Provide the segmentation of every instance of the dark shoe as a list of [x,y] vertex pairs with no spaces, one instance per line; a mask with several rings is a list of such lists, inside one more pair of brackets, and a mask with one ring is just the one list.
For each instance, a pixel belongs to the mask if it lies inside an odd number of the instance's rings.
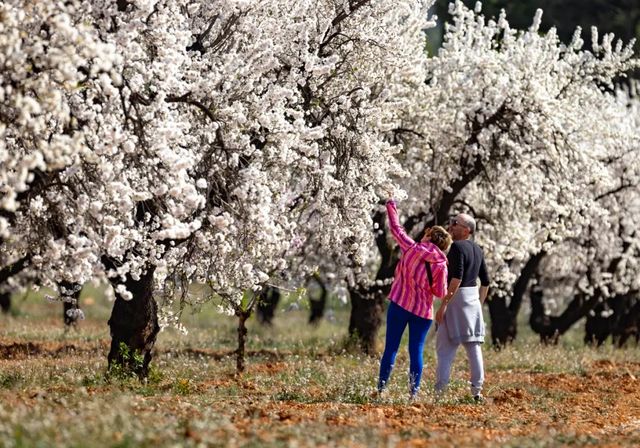
[[482,394],[480,394],[473,396],[473,398],[474,402],[480,404],[485,403],[486,400]]

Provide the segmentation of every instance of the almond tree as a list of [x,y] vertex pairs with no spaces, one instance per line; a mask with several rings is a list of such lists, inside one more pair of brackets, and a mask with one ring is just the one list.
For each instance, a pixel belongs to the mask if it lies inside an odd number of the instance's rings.
[[[64,6],[46,2],[4,2],[0,7],[0,156],[0,283],[5,305],[9,306],[10,294],[20,282],[19,277],[25,282],[39,280],[33,262],[38,262],[40,251],[46,251],[51,239],[64,237],[64,228],[59,223],[59,217],[53,220],[41,219],[40,211],[58,200],[55,184],[59,186],[64,172],[74,166],[89,150],[84,141],[84,130],[73,115],[73,97],[79,89],[118,77],[111,69],[118,58],[113,47],[101,41],[88,24],[74,19],[82,10],[82,6],[69,3]],[[49,236],[44,240],[39,238],[44,232]]]
[[[335,275],[343,279],[359,269],[371,252],[371,209],[378,200],[379,187],[388,182],[388,173],[402,171],[392,155],[397,151],[383,136],[397,124],[399,112],[422,78],[424,26],[429,2],[407,1],[391,4],[380,1],[324,2],[297,2],[294,9],[289,3],[263,2],[238,18],[226,39],[224,65],[220,65],[220,55],[208,49],[205,40],[199,57],[209,70],[192,90],[203,97],[197,101],[210,105],[211,116],[202,116],[203,128],[225,123],[216,136],[223,151],[212,152],[205,161],[208,218],[188,242],[170,252],[170,256],[188,260],[191,272],[180,267],[166,278],[181,277],[176,286],[196,281],[209,283],[213,298],[221,297],[226,308],[243,322],[253,306],[240,306],[244,290],[255,290],[268,283],[282,283],[279,273],[286,270],[289,283],[300,285],[321,263],[320,259],[331,259]],[[216,15],[211,15],[200,27],[223,27]],[[235,100],[231,109],[219,95],[221,89]],[[226,119],[218,116],[225,113],[235,114]],[[255,61],[255,67],[249,69],[246,63]],[[203,10],[202,19],[212,14]],[[183,302],[190,300],[186,294],[181,296]],[[218,65],[220,73],[210,70]],[[229,78],[240,78],[231,84]]]
[[594,184],[594,208],[574,220],[572,237],[561,242],[548,253],[537,271],[537,289],[532,296],[531,326],[545,342],[555,342],[576,322],[586,316],[585,342],[601,344],[610,336],[615,344],[621,346],[632,336],[637,336],[638,297],[640,290],[638,279],[638,237],[635,223],[639,216],[640,148],[639,105],[635,92],[618,90],[617,101],[622,106],[618,116],[610,118],[611,134],[615,134],[622,127],[627,127],[636,134],[609,152],[604,160],[610,172],[610,185]]
[[[60,281],[78,285],[92,279],[112,284],[116,299],[109,323],[112,337],[109,364],[123,364],[145,377],[159,327],[172,321],[168,312],[159,321],[154,293],[163,293],[167,309],[176,296],[188,302],[188,284],[202,282],[211,286],[211,297],[238,314],[246,291],[256,291],[287,269],[293,278],[316,268],[299,256],[305,247],[328,255],[348,270],[361,265],[370,245],[371,210],[390,172],[401,171],[393,156],[395,149],[382,136],[395,125],[410,87],[421,79],[422,35],[428,2],[336,1],[263,2],[121,1],[67,2],[63,5],[14,0],[3,6],[2,23],[19,29],[3,53],[22,61],[36,61],[21,75],[27,84],[39,79],[38,91],[26,84],[21,104],[4,101],[15,109],[4,122],[10,134],[8,153],[20,156],[3,164],[4,209],[2,253],[15,284],[36,277],[41,285],[55,287]],[[56,148],[61,155],[43,159],[40,148],[18,136],[31,123],[38,123],[39,140]],[[16,120],[20,114],[37,116],[52,91],[60,117]],[[3,77],[5,91],[17,81]],[[46,71],[57,73],[41,80]],[[63,23],[62,31],[51,24]]]
[[[528,258],[567,235],[566,222],[589,205],[593,197],[586,193],[591,184],[607,176],[602,156],[613,148],[623,147],[635,130],[627,127],[611,133],[609,118],[621,110],[606,87],[612,87],[613,80],[635,65],[631,45],[614,44],[612,35],[599,39],[595,30],[591,50],[585,49],[578,29],[570,45],[561,43],[553,29],[544,35],[539,32],[541,10],[536,16],[531,27],[526,31],[511,30],[504,14],[495,20],[488,20],[480,14],[480,4],[472,12],[459,1],[451,4],[452,24],[446,24],[442,50],[428,61],[426,82],[414,92],[415,99],[399,127],[393,130],[393,138],[404,145],[397,158],[411,175],[397,182],[409,198],[403,204],[406,226],[418,235],[426,225],[443,224],[450,215],[462,210],[477,214],[482,226],[477,238],[489,256],[493,282],[492,321],[510,325],[514,318],[508,315],[508,303],[520,268]],[[369,325],[359,328],[365,349],[370,350],[374,342],[386,285],[392,276],[396,257],[381,232],[377,239],[381,260],[373,283],[364,283],[351,294],[374,297],[374,301],[362,301]]]

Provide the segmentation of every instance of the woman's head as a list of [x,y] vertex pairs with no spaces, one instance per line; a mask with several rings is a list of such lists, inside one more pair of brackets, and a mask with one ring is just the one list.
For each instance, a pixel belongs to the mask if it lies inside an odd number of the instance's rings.
[[423,240],[429,240],[433,243],[440,249],[444,251],[448,250],[452,242],[452,237],[443,227],[439,226],[434,226],[426,230]]

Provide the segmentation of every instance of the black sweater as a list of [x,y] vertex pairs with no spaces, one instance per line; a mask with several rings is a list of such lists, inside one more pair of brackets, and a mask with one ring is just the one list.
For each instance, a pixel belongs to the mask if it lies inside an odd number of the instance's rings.
[[471,287],[476,286],[476,280],[480,276],[481,286],[489,286],[490,281],[487,270],[482,249],[474,242],[470,240],[460,240],[453,242],[448,254],[448,282],[453,278],[461,279],[460,287]]

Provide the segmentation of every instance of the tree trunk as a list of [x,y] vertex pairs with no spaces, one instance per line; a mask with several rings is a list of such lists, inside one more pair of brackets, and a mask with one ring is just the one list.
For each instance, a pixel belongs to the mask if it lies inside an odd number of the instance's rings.
[[633,291],[622,296],[615,297],[613,303],[613,308],[612,339],[614,344],[620,348],[626,345],[627,341],[634,337],[637,343],[640,337],[640,300],[638,291]]
[[531,256],[523,267],[518,278],[514,284],[510,300],[508,306],[506,297],[493,297],[488,302],[491,324],[491,336],[493,345],[498,348],[502,347],[514,341],[517,336],[517,320],[523,299],[530,282],[537,270],[540,263],[546,255],[546,251],[541,251],[536,254]]
[[[29,265],[31,259],[31,255],[26,255],[10,265],[2,267],[0,270],[0,285],[5,285],[10,277],[19,273]],[[11,308],[11,291],[0,292],[0,310],[4,313],[9,313]]]
[[608,312],[611,312],[610,308],[609,299],[596,305],[587,315],[585,329],[584,343],[590,345],[601,346],[612,332],[613,322],[614,318],[613,314],[609,315]]
[[[375,285],[368,286],[357,285],[348,289],[352,305],[349,326],[349,336],[356,339],[362,352],[368,355],[376,354],[375,345],[377,333],[382,322],[385,298],[390,289],[390,285],[381,286]],[[376,236],[376,244],[381,256],[381,264],[376,275],[376,279],[384,282],[393,277],[398,258],[395,252],[387,245],[386,231],[380,230]],[[385,212],[377,212],[374,216],[374,221],[379,229],[384,229]]]
[[545,344],[557,344],[559,335],[551,321],[555,318],[547,314],[546,311],[543,300],[543,290],[539,287],[534,287],[530,292],[531,307],[532,307],[530,318],[530,325],[533,331],[540,335],[541,342]]
[[588,314],[593,310],[600,300],[601,292],[597,289],[593,296],[588,296],[583,293],[577,293],[560,316],[550,316],[546,315],[542,298],[543,294],[541,288],[536,288],[531,294],[532,313],[530,319],[531,328],[540,335],[542,342],[546,343],[550,342],[557,343],[559,336],[564,334],[568,330],[577,322]]
[[[592,297],[575,307],[573,311],[574,314],[583,310],[588,314],[584,339],[585,343],[601,345],[611,333],[616,333],[620,335],[625,331],[620,328],[616,331],[613,327],[620,326],[620,321],[623,320],[626,313],[625,307],[631,296],[637,294],[637,292],[633,292],[626,295],[604,298],[601,290],[596,290]],[[631,239],[623,241],[621,255],[614,258],[610,262],[606,272],[614,275],[620,263],[623,259],[623,256],[631,246]],[[569,312],[573,304],[574,300],[563,314]],[[591,271],[587,271],[587,279],[591,278]],[[615,344],[617,336],[614,336],[613,341]]]
[[245,369],[245,349],[247,337],[248,332],[246,326],[246,320],[250,317],[251,313],[251,309],[243,310],[238,306],[235,313],[238,318],[238,326],[237,330],[238,334],[238,347],[236,353],[236,373],[239,374],[243,373]]
[[272,325],[275,312],[281,296],[280,292],[277,288],[271,287],[265,287],[265,288],[259,298],[256,309],[257,317],[260,323],[266,325]]
[[371,355],[376,355],[376,341],[377,333],[382,322],[382,317],[384,310],[385,295],[376,291],[372,291],[363,288],[350,290],[352,308],[349,326],[349,332],[350,336],[357,338],[359,347],[364,354]]
[[382,322],[382,318],[384,310],[384,303],[385,295],[373,292],[369,289],[365,287],[349,288],[351,307],[351,311],[348,331],[350,337],[357,341],[358,348],[365,354],[370,355],[375,355],[376,351],[376,340],[378,331]]
[[[153,279],[155,267],[149,267],[139,280],[134,280],[128,275],[124,284],[134,297],[130,300],[124,300],[116,291],[116,298],[111,316],[108,322],[112,338],[110,351],[108,356],[109,368],[116,366],[122,367],[128,372],[134,373],[142,379],[147,377],[153,349],[157,335],[160,329],[157,314],[157,304],[152,294],[153,288]],[[119,283],[114,283],[114,287]]]
[[596,306],[600,299],[600,292],[596,291],[594,295],[590,297],[582,293],[577,294],[569,304],[563,313],[555,319],[555,325],[560,335],[564,334],[567,331],[577,322],[584,317]]
[[0,293],[0,310],[5,314],[9,313],[11,306],[11,293],[9,292],[4,292]]
[[507,303],[507,297],[503,296],[493,296],[488,302],[491,325],[491,337],[493,346],[498,349],[502,348],[515,340],[517,333],[517,314],[512,314]]
[[65,327],[69,327],[77,325],[77,316],[75,313],[76,308],[77,310],[77,305],[67,301],[63,301],[63,320]]
[[587,317],[584,341],[587,344],[593,344],[601,347],[609,336],[612,336],[612,343],[618,347],[623,347],[630,337],[637,336],[640,317],[640,302],[637,297],[638,291],[633,291],[626,294],[613,296],[602,302],[597,304]]
[[326,306],[326,299],[328,294],[327,289],[325,285],[320,276],[316,274],[313,276],[311,281],[315,281],[319,285],[320,289],[320,293],[319,297],[313,297],[309,296],[310,309],[309,324],[318,325],[320,321],[324,315],[324,311]]

